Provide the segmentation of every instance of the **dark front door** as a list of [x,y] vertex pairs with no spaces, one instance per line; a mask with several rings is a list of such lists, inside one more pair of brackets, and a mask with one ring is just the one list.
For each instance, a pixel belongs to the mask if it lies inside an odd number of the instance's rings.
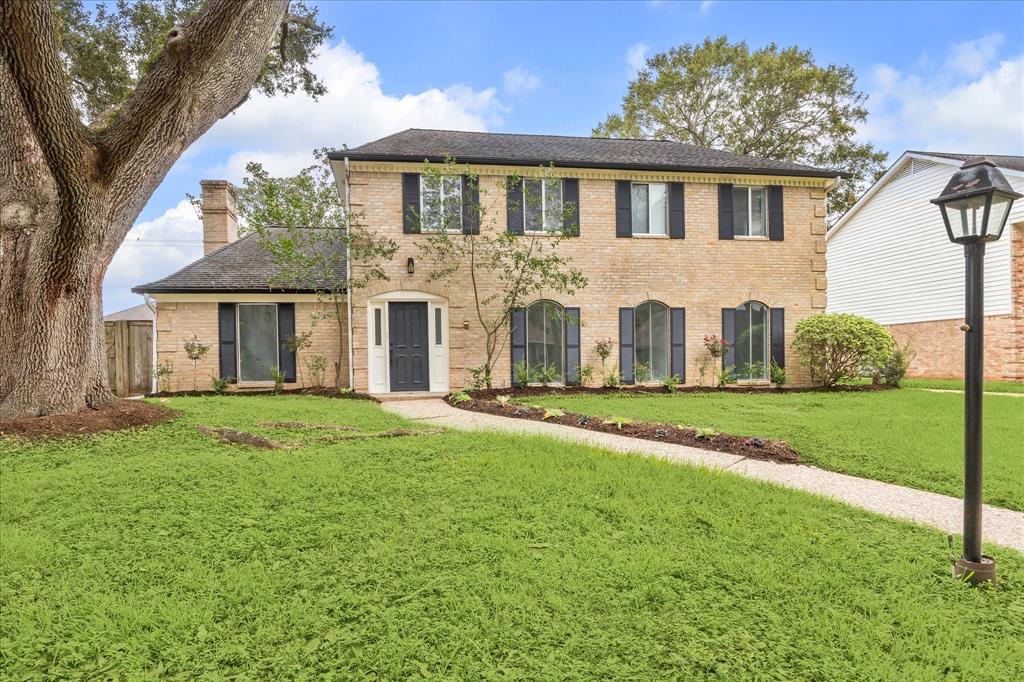
[[428,333],[427,303],[398,303],[392,302],[388,304],[389,315],[390,391],[429,391]]

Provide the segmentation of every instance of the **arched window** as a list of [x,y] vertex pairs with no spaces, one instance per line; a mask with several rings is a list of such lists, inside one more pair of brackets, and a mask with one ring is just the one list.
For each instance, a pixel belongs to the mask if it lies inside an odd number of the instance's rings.
[[634,374],[638,366],[643,365],[649,369],[648,381],[660,381],[670,374],[670,328],[668,307],[657,301],[646,301],[635,308],[634,323],[634,355],[635,359]]
[[769,337],[769,310],[767,306],[755,301],[748,301],[736,308],[735,317],[735,366],[737,380],[766,380],[769,375]]
[[527,319],[526,330],[527,366],[531,375],[545,368],[552,368],[556,381],[564,381],[565,358],[564,339],[564,312],[562,306],[552,301],[540,300],[528,306],[526,314]]

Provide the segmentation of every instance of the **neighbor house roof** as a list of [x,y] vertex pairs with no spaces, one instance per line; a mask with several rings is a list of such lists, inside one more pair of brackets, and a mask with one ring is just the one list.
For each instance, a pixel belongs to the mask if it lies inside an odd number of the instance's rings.
[[105,316],[104,315],[103,322],[128,321],[152,321],[156,316],[147,304],[140,304]]
[[[267,292],[314,293],[327,287],[327,282],[313,282],[301,287],[283,287],[273,283],[281,270],[274,261],[271,253],[264,248],[255,234],[250,234],[215,251],[162,279],[134,287],[132,291],[136,293],[210,293],[214,292],[253,293]],[[271,235],[282,235],[287,231],[283,228],[270,228]],[[344,250],[338,253],[338,262],[343,268]]]
[[441,162],[450,156],[460,163],[535,166],[551,164],[566,167],[693,172],[715,171],[738,174],[763,174],[829,178],[848,177],[846,173],[782,161],[758,158],[671,141],[452,131],[447,130],[409,129],[349,150],[331,152],[328,157],[334,160],[392,161]]
[[912,159],[919,159],[949,164],[952,173],[954,169],[959,168],[962,162],[972,158],[983,157],[988,159],[994,163],[1001,169],[1019,175],[1024,172],[1024,156],[973,154],[921,151],[910,150],[905,152],[887,169],[885,173],[868,188],[858,199],[827,231],[826,239],[831,240],[867,202],[899,172]]

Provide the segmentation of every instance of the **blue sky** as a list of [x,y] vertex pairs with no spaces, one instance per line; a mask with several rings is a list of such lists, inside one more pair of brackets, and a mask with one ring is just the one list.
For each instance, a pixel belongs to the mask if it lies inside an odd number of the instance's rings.
[[154,195],[107,273],[103,308],[109,312],[142,302],[128,287],[166,275],[201,255],[201,229],[192,209],[182,202],[186,193],[198,194],[200,178],[226,178],[238,183],[248,160],[260,160],[273,172],[286,175],[309,163],[313,147],[357,145],[411,126],[582,135],[616,109],[642,58],[682,43],[723,35],[759,47],[771,42],[811,49],[819,63],[848,64],[857,72],[859,88],[869,95],[870,119],[858,134],[896,156],[906,148],[1024,155],[1024,3],[721,2],[545,3],[414,3],[320,2],[322,19],[335,27],[335,39],[315,64],[331,91],[318,103],[301,96],[268,100],[256,95],[235,114],[221,121],[185,154]]

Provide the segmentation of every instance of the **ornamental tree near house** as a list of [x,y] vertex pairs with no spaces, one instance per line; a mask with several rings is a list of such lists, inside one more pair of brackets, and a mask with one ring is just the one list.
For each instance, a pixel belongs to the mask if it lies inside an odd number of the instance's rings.
[[[481,186],[479,177],[450,159],[442,166],[425,163],[422,175],[425,190],[421,195],[423,214],[415,216],[418,231],[429,235],[419,248],[431,264],[429,281],[451,281],[461,276],[459,285],[468,282],[475,316],[484,334],[484,361],[482,379],[487,388],[492,388],[494,368],[509,338],[511,311],[530,302],[538,295],[571,295],[588,285],[582,271],[571,266],[571,258],[562,255],[558,246],[579,231],[574,219],[576,208],[571,205],[545,205],[541,196],[544,183],[560,182],[553,168],[542,168],[536,177],[501,179],[497,185],[501,197],[494,200],[505,202],[508,184],[522,184],[522,202],[511,202],[525,216],[533,216],[546,229],[513,233],[497,222],[487,188]],[[446,201],[445,182],[462,182],[462,210],[454,210]]]
[[780,48],[773,43],[752,52],[745,42],[731,43],[723,36],[696,44],[684,44],[649,58],[634,80],[628,85],[621,112],[609,116],[592,131],[597,137],[636,137],[684,142],[741,154],[850,171],[854,178],[828,195],[829,216],[839,217],[884,170],[887,154],[855,139],[856,128],[868,118],[864,94],[856,89],[856,77],[849,65],[818,65],[810,51],[794,47]]
[[[272,282],[280,287],[311,290],[331,309],[328,315],[337,321],[338,348],[345,352],[344,326],[347,290],[366,287],[371,281],[388,279],[383,266],[397,251],[395,241],[374,234],[362,226],[360,213],[345,212],[326,157],[327,149],[318,149],[313,152],[319,163],[308,167],[291,177],[271,177],[259,162],[247,163],[247,175],[238,191],[238,209],[244,231],[255,233],[261,245],[270,252],[279,272]],[[341,357],[335,363],[335,387],[341,387]]]
[[308,66],[315,50],[333,32],[317,23],[316,11],[289,0],[144,0],[84,8],[82,0],[0,1],[0,321],[0,417],[66,413],[115,401],[107,380],[102,324],[101,284],[108,264],[147,201],[179,156],[218,120],[242,104],[254,87],[267,94],[303,91],[315,97],[325,90]]

